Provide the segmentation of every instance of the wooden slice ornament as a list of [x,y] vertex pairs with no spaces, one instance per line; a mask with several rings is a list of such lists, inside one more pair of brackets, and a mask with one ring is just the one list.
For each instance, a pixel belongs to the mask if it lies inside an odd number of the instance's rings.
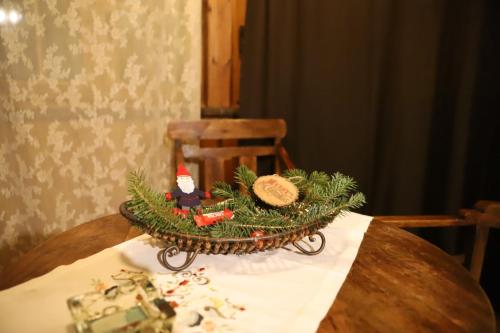
[[262,176],[257,178],[253,185],[253,192],[263,201],[271,206],[280,207],[286,206],[296,201],[299,195],[299,190],[295,185],[286,178],[276,175],[269,175],[267,176]]

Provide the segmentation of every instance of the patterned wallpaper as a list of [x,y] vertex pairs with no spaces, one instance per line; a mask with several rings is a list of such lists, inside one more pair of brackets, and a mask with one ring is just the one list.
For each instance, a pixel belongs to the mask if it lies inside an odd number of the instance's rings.
[[18,10],[23,16],[18,25],[0,24],[0,271],[7,263],[49,236],[86,221],[116,212],[119,203],[126,199],[126,175],[129,170],[143,168],[158,189],[166,189],[173,180],[171,148],[164,145],[162,137],[168,120],[199,118],[200,102],[201,0],[152,0],[148,1],[126,0],[18,0],[0,2],[0,7]]

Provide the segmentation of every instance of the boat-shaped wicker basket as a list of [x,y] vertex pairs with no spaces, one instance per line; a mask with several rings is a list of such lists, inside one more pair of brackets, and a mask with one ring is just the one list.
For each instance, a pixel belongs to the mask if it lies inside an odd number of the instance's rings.
[[[208,254],[249,254],[261,251],[266,251],[278,249],[288,245],[292,245],[298,249],[301,253],[308,255],[314,255],[320,253],[323,249],[325,245],[325,237],[319,230],[326,226],[329,222],[312,222],[285,232],[258,237],[244,238],[216,238],[172,232],[154,232],[149,226],[145,224],[127,209],[127,202],[120,204],[120,213],[133,225],[139,228],[157,239],[164,241],[167,246],[158,252],[158,260],[165,267],[174,271],[180,271],[185,269],[192,264],[194,260],[199,253]],[[186,252],[186,260],[179,266],[174,266],[168,262],[168,258],[179,254],[181,251]],[[305,241],[314,243],[317,235],[321,242],[315,246]]]

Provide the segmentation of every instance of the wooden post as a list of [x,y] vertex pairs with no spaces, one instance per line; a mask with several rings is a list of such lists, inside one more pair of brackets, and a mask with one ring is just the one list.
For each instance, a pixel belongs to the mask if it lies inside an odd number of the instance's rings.
[[207,0],[206,13],[207,42],[206,47],[206,99],[206,106],[213,107],[229,107],[231,102],[230,97],[231,68],[231,37],[232,25],[231,0]]
[[232,55],[231,88],[232,88],[231,95],[231,105],[235,106],[239,105],[240,95],[241,64],[240,46],[241,44],[240,37],[240,31],[245,24],[246,8],[247,0],[232,0]]
[[[204,0],[203,5],[203,58],[202,97],[201,106],[207,108],[219,108],[223,109],[238,108],[240,93],[240,70],[241,64],[239,51],[240,47],[240,28],[245,22],[246,0]],[[201,147],[233,146],[238,143],[234,140],[216,141],[204,141]],[[226,173],[224,178],[227,182],[232,180],[237,161],[228,160],[226,164]],[[200,170],[200,183],[204,182],[206,177],[203,166]]]
[[239,105],[240,87],[240,77],[241,63],[239,49],[240,51],[240,28],[244,25],[246,9],[246,0],[204,0],[203,13],[203,61],[202,106],[213,108],[227,108]]
[[479,224],[476,227],[474,244],[473,251],[471,259],[471,266],[470,268],[471,274],[478,283],[480,280],[484,259],[487,243],[489,231],[489,227]]

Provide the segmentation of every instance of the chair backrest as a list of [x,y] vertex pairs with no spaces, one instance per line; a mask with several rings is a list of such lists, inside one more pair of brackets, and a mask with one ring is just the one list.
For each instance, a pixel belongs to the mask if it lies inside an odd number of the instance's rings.
[[[237,164],[245,165],[257,173],[257,156],[274,156],[274,173],[281,173],[281,161],[287,169],[294,167],[281,143],[286,134],[286,122],[282,119],[204,119],[192,121],[175,121],[168,124],[167,137],[174,140],[176,164],[184,162],[185,160],[199,162],[203,165],[203,185],[205,189],[210,188],[215,181],[224,180],[228,161],[237,160]],[[272,139],[272,144],[252,146],[238,146],[238,142],[243,139]],[[208,147],[203,145],[203,141],[211,141],[212,145]],[[218,143],[214,146],[214,139]]]
[[478,201],[475,205],[475,209],[461,209],[458,216],[440,215],[395,216],[375,216],[374,220],[395,226],[405,228],[432,227],[448,227],[467,226],[474,225],[476,230],[472,254],[470,260],[470,271],[475,280],[479,282],[481,274],[488,238],[489,228],[500,228],[500,202],[490,201]]

